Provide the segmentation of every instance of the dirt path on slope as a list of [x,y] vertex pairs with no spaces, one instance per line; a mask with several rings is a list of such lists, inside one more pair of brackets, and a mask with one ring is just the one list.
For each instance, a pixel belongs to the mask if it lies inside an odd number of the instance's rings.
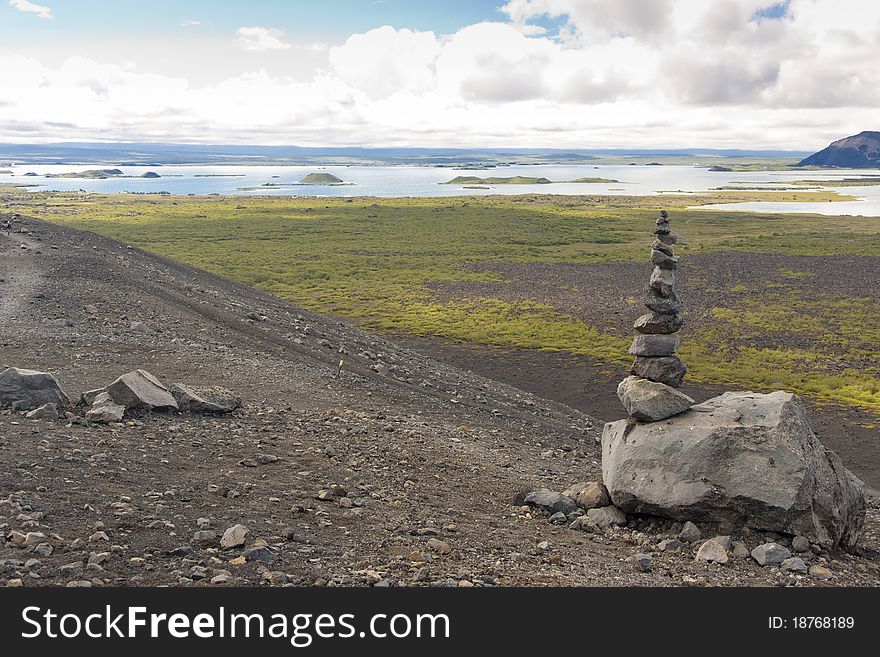
[[0,287],[0,324],[13,327],[20,323],[20,310],[26,299],[30,298],[41,282],[41,274],[35,259],[35,253],[38,249],[37,244],[20,233],[13,233],[10,239],[3,235],[0,239]]

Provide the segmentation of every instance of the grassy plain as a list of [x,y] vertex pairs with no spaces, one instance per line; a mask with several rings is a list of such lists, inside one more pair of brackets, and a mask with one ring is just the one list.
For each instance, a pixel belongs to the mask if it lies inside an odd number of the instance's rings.
[[[748,213],[685,209],[703,203],[763,200],[834,200],[848,197],[807,190],[795,192],[726,192],[648,197],[544,195],[382,199],[371,198],[185,197],[150,195],[89,195],[11,192],[10,207],[16,211],[102,234],[241,281],[316,310],[354,319],[369,329],[431,335],[494,346],[552,350],[588,355],[611,362],[626,363],[629,338],[580,319],[542,297],[513,302],[490,297],[440,298],[433,286],[456,282],[499,282],[503,277],[492,271],[491,263],[562,263],[593,264],[645,261],[650,226],[660,206],[670,209],[678,232],[688,237],[680,255],[733,251],[801,256],[876,256],[880,251],[880,218]],[[781,387],[822,400],[880,412],[880,363],[873,357],[880,344],[880,299],[877,294],[844,296],[810,293],[810,271],[768,271],[763,283],[744,289],[734,284],[711,309],[712,321],[695,325],[681,352],[693,380],[768,389]],[[638,312],[633,298],[619,310],[627,315]],[[467,265],[490,263],[477,271]],[[689,284],[701,285],[696,274]],[[588,291],[582,304],[591,304]]]

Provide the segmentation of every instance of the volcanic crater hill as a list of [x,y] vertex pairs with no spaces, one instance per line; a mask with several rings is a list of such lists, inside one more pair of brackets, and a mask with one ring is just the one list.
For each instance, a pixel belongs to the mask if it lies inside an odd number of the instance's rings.
[[[259,291],[103,237],[20,216],[11,239],[0,237],[0,365],[52,372],[73,401],[135,369],[146,370],[166,384],[226,387],[244,400],[243,408],[226,415],[142,411],[110,425],[84,422],[80,406],[65,420],[31,420],[5,407],[0,416],[0,586],[135,585],[382,585],[488,586],[507,585],[743,585],[806,584],[877,585],[880,517],[872,500],[861,545],[852,553],[818,551],[812,558],[832,572],[829,580],[785,573],[746,561],[721,568],[694,560],[695,547],[662,552],[658,542],[681,529],[669,520],[631,517],[626,526],[588,532],[549,522],[550,512],[521,505],[524,491],[563,490],[580,481],[601,481],[598,422],[578,411],[438,362],[345,323],[315,314]],[[654,567],[645,572],[633,567],[634,554],[652,551]]]
[[880,131],[864,131],[862,132],[833,142],[827,147],[800,161],[796,166],[812,166],[850,168],[880,168]]

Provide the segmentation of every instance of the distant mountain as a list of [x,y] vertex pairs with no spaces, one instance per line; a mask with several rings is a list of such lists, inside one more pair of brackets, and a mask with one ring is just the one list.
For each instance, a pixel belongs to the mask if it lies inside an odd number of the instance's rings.
[[802,160],[797,166],[812,166],[854,168],[880,168],[880,131],[865,131],[856,135],[837,140],[824,149]]

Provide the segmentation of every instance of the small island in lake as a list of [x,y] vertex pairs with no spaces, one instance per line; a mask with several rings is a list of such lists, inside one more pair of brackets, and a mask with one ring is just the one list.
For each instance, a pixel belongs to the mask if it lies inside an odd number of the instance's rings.
[[326,173],[309,173],[300,180],[300,184],[339,184],[344,182],[343,180],[332,174]]
[[[501,177],[492,177],[482,178],[475,176],[458,176],[449,181],[438,183],[442,184],[470,186],[479,185],[493,185],[508,184],[515,185],[519,184],[523,185],[530,184],[550,184],[554,182],[545,177],[529,177],[525,176]],[[610,179],[591,177],[586,177],[565,181],[557,181],[564,183],[619,183],[620,181]]]
[[123,178],[160,178],[160,175],[151,171],[146,172],[137,176],[127,176],[119,169],[95,169],[78,172],[74,172],[51,174],[45,174],[45,178],[83,179],[100,179]]

